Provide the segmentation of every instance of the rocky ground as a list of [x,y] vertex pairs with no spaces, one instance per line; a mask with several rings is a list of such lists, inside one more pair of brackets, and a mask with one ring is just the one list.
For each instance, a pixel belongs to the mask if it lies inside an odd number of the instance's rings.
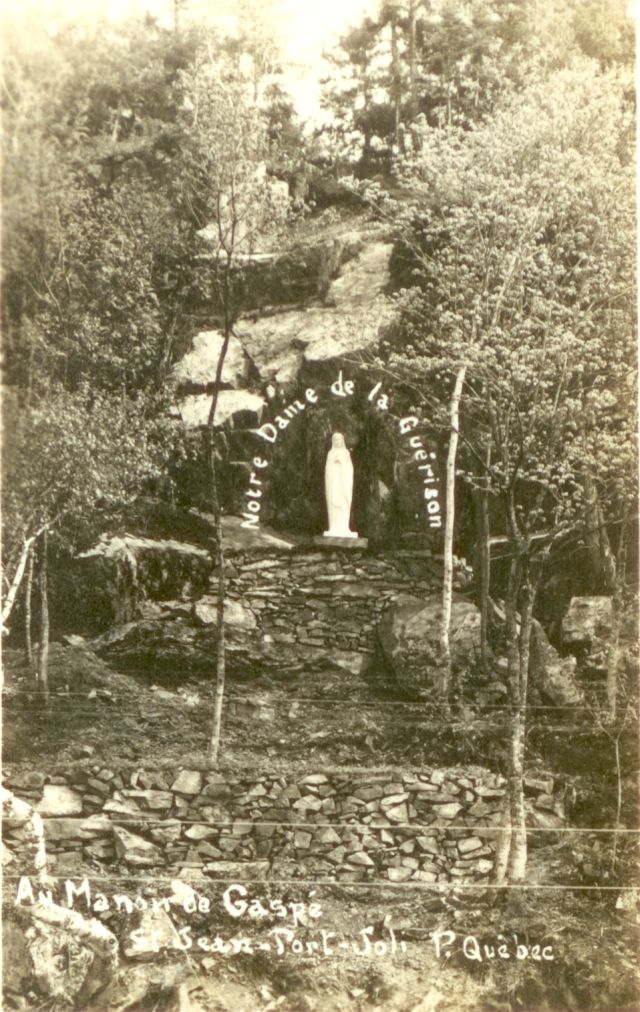
[[[504,1012],[508,1010],[610,1012],[637,1007],[633,961],[638,929],[634,894],[629,888],[635,838],[621,836],[613,864],[609,837],[544,832],[531,838],[528,882],[545,888],[503,893],[481,876],[475,887],[413,881],[415,840],[392,840],[391,881],[372,887],[346,844],[344,874],[360,879],[349,884],[312,872],[306,882],[300,861],[287,885],[263,879],[247,885],[260,902],[320,902],[323,913],[317,924],[306,916],[277,947],[269,931],[282,926],[275,917],[234,921],[222,903],[223,882],[203,873],[203,865],[224,841],[189,837],[164,869],[146,865],[145,820],[151,815],[188,817],[187,797],[179,811],[138,813],[112,840],[66,841],[45,816],[49,872],[79,882],[84,875],[109,899],[119,891],[150,901],[160,888],[181,898],[191,888],[211,901],[207,915],[184,911],[179,902],[150,922],[138,908],[126,916],[109,908],[99,919],[114,949],[105,953],[102,941],[80,946],[76,931],[27,903],[16,910],[7,896],[10,929],[6,937],[6,1008],[137,1010],[141,1012],[333,1012],[346,1008],[400,1012]],[[473,664],[478,613],[460,596],[454,610],[456,663],[463,675],[455,704],[445,714],[419,673],[427,669],[437,616],[425,582],[421,599],[405,595],[405,557],[318,564],[301,549],[263,533],[259,546],[235,532],[230,567],[230,674],[225,710],[221,766],[228,781],[256,783],[256,796],[272,789],[264,777],[305,777],[310,771],[329,770],[344,782],[393,767],[399,784],[411,769],[484,766],[496,778],[505,772],[507,731],[503,714],[500,664],[485,682]],[[80,819],[98,818],[112,779],[122,780],[124,807],[181,795],[176,771],[205,768],[214,689],[204,663],[215,641],[215,607],[207,552],[169,540],[108,539],[78,560],[87,613],[101,619],[95,630],[75,618],[85,637],[72,634],[51,645],[48,706],[22,651],[6,649],[4,754],[9,788],[45,814],[41,771],[57,771],[48,781],[72,804],[89,791]],[[608,599],[574,599],[561,627],[569,653],[558,655],[540,629],[534,655],[529,741],[529,818],[544,829],[614,825],[616,785],[609,744],[594,722],[604,659],[600,642],[609,606]],[[377,787],[358,802],[377,810],[365,818],[387,819],[391,809]],[[337,933],[331,956],[305,948],[323,930]],[[12,864],[12,821],[8,820],[5,886],[16,887],[17,866]],[[259,644],[284,632],[286,641],[276,645],[283,665]],[[59,877],[53,880],[56,917],[66,917]],[[160,932],[160,953],[144,947],[150,931]],[[534,958],[534,945],[552,946],[554,959]],[[35,972],[33,943],[24,943],[35,923],[39,947]],[[197,943],[185,952],[180,931],[188,927]],[[240,934],[250,951],[225,951]],[[299,603],[289,593],[302,579],[307,590]],[[413,558],[422,575],[436,561]],[[625,801],[624,825],[634,825],[634,813]],[[218,934],[222,951],[205,951]],[[319,849],[340,848],[332,836]],[[452,789],[476,788],[469,778]],[[365,859],[380,860],[359,843]],[[258,866],[250,847],[244,859]],[[292,842],[306,845],[310,831]]]
[[[277,920],[242,922],[243,933],[255,941],[255,950],[237,955],[166,951],[164,956],[148,953],[124,958],[106,993],[75,1007],[167,1012],[272,1012],[332,1012],[346,1008],[402,1012],[469,1012],[514,1009],[607,1011],[635,1008],[633,962],[638,929],[624,891],[597,891],[574,842],[557,837],[553,844],[532,850],[529,873],[538,881],[574,882],[575,891],[522,892],[508,896],[494,891],[449,891],[444,895],[398,887],[372,891],[366,884],[317,886],[316,897],[324,908],[319,925],[358,945],[356,950],[336,950],[331,957],[287,951],[267,955],[257,947]],[[55,763],[108,764],[115,757],[175,769],[203,759],[209,726],[211,685],[199,679],[174,688],[152,686],[129,674],[118,673],[82,644],[52,646],[50,710],[43,706],[21,652],[7,652],[5,753],[11,768],[44,768]],[[322,768],[329,762],[372,768],[383,762],[416,763],[416,755],[428,756],[434,740],[441,765],[447,748],[459,759],[461,735],[438,729],[436,720],[424,720],[424,703],[394,700],[375,678],[350,679],[347,697],[343,672],[325,680],[312,703],[293,698],[301,687],[264,682],[259,691],[242,694],[234,684],[224,736],[224,766],[246,775],[249,770],[291,771],[292,766]],[[209,894],[213,913],[204,918],[173,915],[174,930],[185,926],[229,939],[239,928],[221,906],[221,887],[210,881],[202,887],[195,870],[180,881]],[[554,947],[554,959],[547,964],[528,958],[474,960],[477,944],[499,944],[498,934],[516,935],[526,947],[543,942]],[[467,761],[491,755],[491,741],[499,764],[504,735],[494,723],[483,738],[469,734]],[[9,988],[6,1008],[69,1008],[63,994],[43,1004],[36,984],[32,998]],[[121,867],[103,887],[106,892],[148,890]],[[137,921],[115,915],[103,921],[124,947]],[[309,901],[310,884],[299,883],[283,894],[286,901]],[[434,946],[435,931],[455,932],[448,957]],[[308,921],[295,929],[301,941],[317,938],[316,925]],[[371,926],[370,943],[380,942],[379,955],[360,954],[367,946],[360,932]],[[408,950],[392,956],[390,927]],[[254,894],[271,900],[277,887],[263,883]]]
[[[359,765],[486,762],[498,769],[505,765],[505,717],[499,707],[462,704],[444,717],[438,703],[401,698],[376,667],[347,680],[343,669],[327,670],[279,683],[266,675],[247,683],[231,681],[225,713],[224,744],[225,765],[232,769],[250,769],[267,759],[271,768],[284,770],[290,765]],[[24,762],[38,754],[40,761],[74,759],[90,756],[106,762],[113,754],[124,760],[141,761],[157,756],[166,764],[204,758],[209,737],[213,702],[213,682],[190,677],[170,687],[116,671],[85,645],[52,644],[50,660],[50,702],[45,706],[21,651],[6,651],[6,672],[4,749],[7,761]],[[571,713],[558,715],[541,709],[530,726],[540,748],[544,742],[560,745],[576,722]],[[589,748],[590,736],[586,728],[582,747]]]
[[[322,906],[321,927],[333,933],[330,955],[293,952],[291,936],[281,931],[281,950],[264,953],[259,947],[277,924],[273,918],[259,923],[243,920],[240,928],[223,910],[220,893],[206,889],[217,912],[206,917],[183,916],[173,907],[170,927],[156,917],[155,926],[165,950],[161,956],[139,946],[131,932],[135,920],[113,917],[109,923],[126,954],[106,991],[78,1006],[86,1010],[125,1009],[141,1012],[311,1012],[375,1012],[504,1012],[508,1010],[618,1012],[638,1008],[634,980],[637,931],[609,899],[595,893],[521,894],[511,898],[452,896],[442,900],[426,894],[335,887],[330,891],[317,888],[313,897]],[[174,936],[188,922],[195,938],[243,938],[246,951],[238,955],[187,953],[168,947],[184,943],[185,935]],[[6,1008],[69,1009],[63,996],[43,1004],[36,991],[11,992],[19,952],[10,948],[5,956],[17,960],[7,974]],[[299,925],[293,933],[296,946],[321,937],[315,926]],[[309,900],[309,889],[283,893],[283,900]],[[124,880],[109,887],[133,892],[134,884]],[[261,888],[258,894],[265,903],[275,894]],[[500,944],[504,945],[504,958],[495,955]],[[548,960],[536,958],[544,947]],[[182,895],[185,888],[178,883],[175,891]]]
[[[447,712],[436,701],[434,682],[440,579],[439,546],[424,533],[420,481],[393,434],[393,423],[369,404],[364,386],[347,407],[330,391],[341,367],[359,383],[358,362],[375,348],[389,315],[391,241],[387,231],[344,207],[322,211],[286,256],[262,251],[248,258],[244,312],[229,350],[216,420],[223,428],[221,474],[226,516],[228,669],[221,762],[227,777],[257,782],[323,770],[349,777],[394,767],[402,782],[391,807],[378,791],[357,801],[374,806],[370,816],[386,820],[389,806],[407,823],[413,815],[397,796],[411,770],[481,765],[497,781],[506,771],[505,665],[500,649],[501,607],[494,609],[496,664],[488,673],[476,664],[479,620],[466,563],[457,564],[452,636],[457,700]],[[223,905],[221,881],[203,877],[201,856],[212,842],[196,839],[194,861],[166,866],[162,877],[141,858],[124,829],[108,846],[95,842],[92,865],[70,856],[63,874],[88,877],[104,890],[106,909],[79,909],[73,924],[57,879],[40,883],[55,892],[53,910],[20,903],[5,889],[5,1004],[8,1009],[102,1009],[112,1012],[482,1012],[625,1012],[639,1006],[633,964],[637,941],[636,895],[627,887],[635,850],[624,836],[614,856],[598,834],[537,834],[529,855],[529,883],[554,887],[506,892],[489,887],[486,876],[472,888],[412,879],[415,845],[408,837],[392,856],[395,882],[337,882],[252,883],[258,902],[321,903],[321,918],[301,914],[292,938],[281,934],[283,952],[268,932],[280,926],[276,915],[236,920]],[[178,771],[204,770],[213,706],[217,574],[211,570],[212,526],[198,427],[207,416],[221,336],[204,304],[201,329],[173,371],[174,412],[192,431],[195,450],[178,476],[192,508],[107,535],[52,577],[53,627],[47,704],[21,650],[5,650],[4,739],[10,817],[33,829],[36,857],[40,811],[50,839],[47,873],[59,874],[62,825],[47,830],[41,795],[45,778],[74,804],[77,783],[90,784],[93,800],[72,817],[100,818],[108,783],[121,776],[123,790],[167,804],[167,820],[189,809],[174,781]],[[604,635],[611,616],[611,599],[568,597],[552,645],[541,625],[534,629],[528,738],[530,815],[546,830],[637,825],[627,781],[634,765],[632,743],[624,739],[625,767],[616,779],[612,742],[596,723],[606,665]],[[322,471],[326,438],[338,426],[353,447],[361,493],[353,513],[370,537],[370,553],[319,553],[311,538],[322,529]],[[273,453],[258,534],[240,528],[256,437],[254,431],[309,387],[323,395],[313,413],[305,409]],[[187,926],[194,937],[221,938],[219,950],[183,945]],[[319,929],[337,933],[331,956],[313,947]],[[117,891],[141,898],[131,914],[112,908]],[[172,899],[168,913],[145,910],[161,886]],[[187,909],[193,889],[210,900],[209,912]],[[248,950],[234,954],[223,947],[240,934]],[[11,853],[6,857],[5,885],[17,883]],[[295,537],[264,528],[274,518]],[[476,797],[476,782],[451,787]],[[163,784],[141,783],[152,768]],[[625,663],[632,674],[635,661],[625,646]],[[624,806],[616,811],[617,787],[624,791]],[[84,914],[99,913],[100,931]]]

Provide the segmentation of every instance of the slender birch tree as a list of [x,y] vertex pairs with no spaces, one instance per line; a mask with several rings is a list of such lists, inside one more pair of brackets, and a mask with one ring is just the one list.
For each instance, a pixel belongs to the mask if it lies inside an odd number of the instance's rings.
[[[634,360],[633,165],[629,151],[631,110],[624,73],[603,74],[591,61],[582,60],[499,104],[491,120],[475,131],[442,130],[432,134],[419,157],[404,168],[414,192],[422,185],[425,199],[407,211],[404,238],[405,255],[412,264],[414,283],[400,295],[400,330],[406,344],[391,355],[389,367],[416,386],[421,376],[424,404],[434,425],[457,438],[449,442],[448,479],[459,439],[462,477],[493,502],[509,560],[504,606],[510,714],[508,844],[501,859],[509,881],[521,881],[526,873],[526,827],[523,790],[530,645],[533,616],[546,559],[561,539],[572,533],[588,542],[595,523],[602,546],[635,510],[634,371],[627,365]],[[459,362],[466,367],[459,419],[453,423]],[[448,592],[450,533],[446,530],[444,603]],[[486,500],[481,534],[485,548],[489,536]],[[610,674],[610,706],[614,706],[614,674]],[[549,101],[560,89],[565,97],[562,103]]]
[[216,412],[225,378],[224,367],[236,319],[242,307],[240,295],[244,265],[254,251],[258,240],[275,242],[288,211],[288,199],[283,199],[271,185],[266,173],[268,142],[265,120],[255,103],[253,83],[230,71],[224,62],[217,62],[207,50],[193,72],[183,74],[186,143],[179,178],[180,195],[194,228],[204,230],[212,271],[214,301],[217,306],[220,342],[216,368],[211,384],[211,401],[205,428],[205,448],[210,486],[210,497],[216,543],[214,563],[217,576],[215,685],[213,714],[207,757],[212,766],[218,765],[226,678],[225,601],[226,596],[223,515],[218,472],[220,429]]

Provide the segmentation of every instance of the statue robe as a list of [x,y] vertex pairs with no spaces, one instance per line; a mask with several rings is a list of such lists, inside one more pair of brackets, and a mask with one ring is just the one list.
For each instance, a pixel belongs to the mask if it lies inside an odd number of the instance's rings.
[[336,537],[352,537],[356,536],[349,527],[353,490],[353,466],[350,454],[346,446],[334,447],[328,452],[325,468],[325,490],[329,523],[329,529],[325,534]]

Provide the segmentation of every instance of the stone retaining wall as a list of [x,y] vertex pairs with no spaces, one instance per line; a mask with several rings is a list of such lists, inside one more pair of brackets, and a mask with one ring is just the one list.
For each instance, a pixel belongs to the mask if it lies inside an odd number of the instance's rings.
[[[228,669],[232,677],[265,674],[286,679],[315,670],[363,672],[376,652],[376,627],[385,608],[400,596],[410,594],[426,596],[440,592],[442,564],[428,553],[403,551],[373,555],[360,548],[317,548],[280,542],[279,547],[251,545],[245,548],[226,547],[226,590],[225,621]],[[184,675],[209,675],[215,648],[217,573],[213,573],[204,588],[176,601],[139,582],[136,620],[114,626],[91,643],[96,652],[119,670],[154,672],[153,678],[178,670]],[[146,544],[141,551],[151,552]]]
[[[227,595],[236,604],[229,608],[229,621],[232,626],[237,615],[237,627],[255,628],[255,635],[278,647],[299,645],[305,650],[336,650],[373,652],[375,628],[386,606],[403,594],[425,595],[437,591],[440,584],[440,564],[427,551],[399,552],[370,555],[360,549],[307,550],[276,554],[267,551],[246,553],[236,552],[227,554]],[[204,616],[206,607],[215,604],[216,574],[211,581],[211,596],[200,600],[200,614]]]
[[[60,875],[94,874],[103,865],[112,873],[145,872],[151,875],[203,875],[215,878],[291,878],[312,876],[340,881],[378,880],[436,882],[486,880],[492,868],[494,843],[505,800],[505,779],[480,768],[420,770],[334,771],[282,776],[275,773],[249,776],[190,768],[181,770],[109,769],[96,765],[80,765],[63,773],[7,772],[6,784],[16,795],[30,803],[43,819],[50,872]],[[563,826],[562,811],[551,777],[529,777],[530,823],[553,828]],[[31,828],[24,820],[8,818],[4,830],[8,874],[28,872]]]

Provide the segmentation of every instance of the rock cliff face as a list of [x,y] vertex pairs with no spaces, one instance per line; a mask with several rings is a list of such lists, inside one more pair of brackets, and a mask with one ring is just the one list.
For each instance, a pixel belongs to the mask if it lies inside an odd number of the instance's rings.
[[[333,224],[317,243],[295,249],[285,258],[263,253],[244,256],[242,266],[257,285],[258,277],[273,297],[250,313],[251,303],[243,294],[245,313],[236,321],[225,364],[215,422],[221,427],[219,473],[225,511],[241,515],[253,457],[259,455],[271,461],[262,496],[262,521],[283,530],[315,535],[324,529],[322,470],[332,431],[342,431],[353,456],[356,471],[354,521],[361,533],[377,542],[397,542],[403,533],[416,530],[423,534],[425,526],[417,471],[406,467],[404,453],[389,417],[368,395],[381,377],[364,371],[361,362],[376,347],[391,317],[389,266],[392,244],[384,233],[362,220],[356,228]],[[192,435],[191,460],[176,469],[180,486],[191,503],[206,508],[208,501],[206,470],[197,431],[207,423],[222,334],[211,326],[194,335],[192,346],[173,369],[174,412]],[[285,280],[296,256],[308,285],[273,284],[279,271]],[[257,435],[257,429],[280,416],[284,421],[273,444]],[[342,382],[354,383],[351,391],[331,389],[342,374]],[[313,402],[305,402],[305,390],[314,390]],[[405,410],[401,398],[390,408]],[[306,409],[302,414],[294,404],[299,403]]]
[[[270,382],[289,389],[298,383],[303,365],[334,359],[368,348],[377,341],[381,325],[389,318],[390,312],[385,296],[390,284],[388,267],[393,244],[368,227],[350,231],[337,226],[317,244],[294,249],[287,257],[258,254],[245,255],[238,267],[256,278],[262,275],[262,286],[269,296],[269,303],[253,308],[245,295],[240,297],[245,313],[236,323],[222,380],[225,387],[256,387]],[[209,390],[213,383],[221,337],[215,330],[195,335],[191,351],[174,367],[173,378],[179,390],[195,393]],[[287,277],[291,264],[296,262],[310,281],[306,287],[295,286]]]
[[310,376],[313,365],[346,358],[368,348],[378,340],[381,326],[390,319],[390,308],[384,296],[389,283],[388,264],[392,247],[390,243],[374,241],[363,248],[356,258],[348,262],[338,277],[329,285],[324,304],[278,312],[253,321],[241,320],[236,328],[241,341],[257,370],[259,378],[286,387],[295,387],[304,371]]

